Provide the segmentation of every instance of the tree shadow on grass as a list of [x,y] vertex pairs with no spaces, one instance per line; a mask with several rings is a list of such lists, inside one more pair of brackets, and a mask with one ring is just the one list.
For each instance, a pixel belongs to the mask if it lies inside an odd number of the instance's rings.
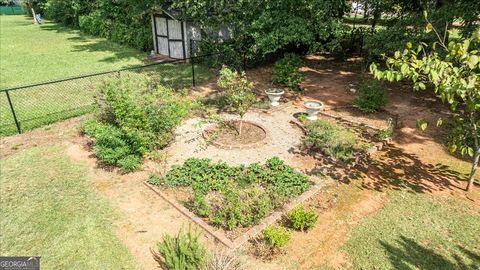
[[96,37],[83,33],[78,29],[61,25],[61,24],[47,22],[39,27],[43,30],[50,31],[54,31],[58,33],[62,33],[75,35],[67,39],[73,43],[74,52],[80,52],[84,51],[91,52],[106,52],[114,55],[99,60],[100,62],[113,63],[130,59],[136,59],[146,63],[147,61],[139,51],[113,42],[103,38]]
[[361,173],[368,176],[367,178],[362,178],[361,188],[379,191],[387,189],[400,190],[404,190],[421,193],[450,190],[463,190],[467,176],[454,170],[448,166],[441,164],[428,164],[421,161],[416,155],[408,153],[401,149],[393,146],[386,146],[383,150],[375,159],[370,159],[364,160],[358,170]]
[[457,250],[452,255],[453,258],[448,258],[438,253],[433,250],[419,244],[413,239],[402,236],[400,238],[395,246],[384,241],[379,241],[385,250],[394,269],[406,270],[421,269],[430,270],[465,269],[478,270],[478,266],[480,265],[480,254],[467,250],[461,246],[457,246]]

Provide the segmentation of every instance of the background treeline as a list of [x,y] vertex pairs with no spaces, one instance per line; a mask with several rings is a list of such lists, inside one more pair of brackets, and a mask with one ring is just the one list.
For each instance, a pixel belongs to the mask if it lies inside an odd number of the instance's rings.
[[229,56],[233,62],[247,59],[252,63],[268,59],[286,51],[305,52],[331,52],[337,59],[343,59],[349,54],[361,51],[370,60],[376,60],[384,53],[392,52],[403,47],[407,41],[419,42],[423,41],[428,43],[435,38],[434,32],[426,33],[423,11],[427,11],[436,29],[443,29],[447,26],[457,28],[456,36],[452,37],[469,36],[478,25],[480,12],[480,1],[464,0],[365,0],[357,1],[363,8],[365,17],[352,10],[352,2],[344,0],[215,0],[171,0],[31,0],[23,3],[33,5],[44,17],[68,25],[78,27],[88,33],[107,38],[146,51],[152,50],[153,45],[151,31],[150,15],[153,10],[167,6],[183,11],[180,16],[187,20],[195,21],[206,29],[214,30],[226,25],[232,30],[233,38],[227,42],[219,40],[212,34],[208,39],[205,34],[201,45],[203,50],[208,51],[229,48]]

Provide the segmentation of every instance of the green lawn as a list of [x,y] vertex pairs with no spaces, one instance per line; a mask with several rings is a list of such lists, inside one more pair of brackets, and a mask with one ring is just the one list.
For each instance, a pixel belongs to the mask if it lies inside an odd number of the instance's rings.
[[1,192],[0,201],[0,246],[0,256],[29,255],[41,256],[42,269],[134,269],[134,261],[127,249],[114,234],[112,230],[112,221],[117,217],[108,203],[95,192],[90,181],[87,177],[87,167],[83,164],[73,163],[66,154],[64,148],[59,146],[42,146],[22,151],[0,161],[1,170],[0,181]]
[[[62,78],[111,70],[143,64],[144,53],[124,47],[104,39],[91,37],[74,30],[47,21],[41,25],[33,25],[28,17],[20,16],[0,16],[1,29],[0,36],[0,88]],[[104,75],[11,91],[10,94],[22,131],[28,130],[60,120],[79,115],[92,111],[94,99],[98,86],[106,77],[119,75],[116,73],[112,75]],[[177,88],[189,87],[191,83],[191,66],[187,64],[163,64],[150,67],[121,72],[121,76],[128,74],[132,76],[145,75],[150,76],[154,74],[161,80],[163,84]],[[0,135],[4,136],[16,133],[15,123],[5,93],[0,92]],[[212,71],[202,66],[196,65],[195,73],[197,82],[201,82],[213,75]]]
[[1,75],[0,88],[3,88],[32,83],[97,72],[112,70],[129,66],[142,64],[146,54],[137,50],[128,48],[109,41],[105,39],[82,34],[80,31],[65,27],[45,20],[41,25],[34,25],[31,19],[25,16],[0,16],[0,71]]
[[393,193],[391,199],[380,212],[362,221],[360,225],[354,227],[349,240],[342,250],[347,254],[355,269],[430,269],[434,270],[449,269],[477,269],[480,265],[480,209],[459,199],[435,197],[430,195],[398,191]]

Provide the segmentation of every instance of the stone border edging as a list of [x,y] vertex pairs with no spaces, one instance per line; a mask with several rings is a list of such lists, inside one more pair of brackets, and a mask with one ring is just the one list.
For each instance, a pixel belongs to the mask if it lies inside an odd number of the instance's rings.
[[263,219],[262,222],[254,226],[243,234],[232,241],[222,234],[215,231],[214,228],[185,207],[177,202],[168,198],[164,193],[154,186],[145,181],[144,184],[146,186],[156,194],[180,212],[205,231],[216,240],[218,241],[228,248],[234,250],[240,247],[248,241],[262,232],[265,228],[281,219],[283,215],[287,213],[297,205],[304,202],[314,196],[324,186],[321,182],[317,182],[308,190],[296,197],[279,209],[275,211]]

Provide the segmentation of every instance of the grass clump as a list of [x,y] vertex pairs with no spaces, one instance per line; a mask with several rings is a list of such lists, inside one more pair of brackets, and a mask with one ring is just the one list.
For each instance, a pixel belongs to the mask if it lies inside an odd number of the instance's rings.
[[297,55],[292,53],[287,53],[284,57],[276,62],[273,68],[272,73],[272,79],[273,83],[275,83],[287,86],[290,89],[296,91],[300,91],[300,83],[304,80],[304,76],[299,70],[303,62],[301,58]]
[[347,129],[340,125],[323,120],[318,120],[306,124],[307,134],[303,140],[304,145],[315,150],[319,150],[326,155],[344,161],[348,161],[353,157],[354,153],[362,148],[358,141],[360,141],[356,134],[347,130]]
[[265,242],[268,245],[273,248],[280,248],[286,246],[290,240],[291,239],[291,235],[290,231],[283,227],[279,226],[275,226],[269,225],[271,226],[266,227],[263,232],[263,238]]
[[357,97],[353,100],[353,106],[364,112],[369,113],[373,113],[378,111],[382,109],[385,105],[387,101],[386,93],[381,83],[375,80],[364,80],[360,82],[358,89],[358,93]]
[[248,166],[230,166],[224,162],[213,163],[208,159],[189,158],[180,166],[173,166],[163,180],[163,184],[168,187],[187,186],[192,187],[193,195],[186,206],[199,216],[208,218],[211,223],[229,230],[239,227],[245,227],[259,223],[264,217],[274,209],[282,205],[291,198],[304,192],[310,187],[310,182],[306,176],[296,171],[275,156],[262,165],[255,163]]
[[157,245],[158,249],[158,253],[152,251],[155,260],[160,264],[163,269],[174,270],[192,270],[203,269],[207,260],[207,249],[199,242],[200,232],[192,231],[190,226],[188,230],[180,230],[178,234],[174,237],[166,234]]
[[299,205],[295,207],[288,213],[289,223],[290,227],[296,230],[303,231],[307,230],[313,227],[315,224],[318,218],[318,216],[315,212],[311,210],[307,210],[302,206]]
[[189,102],[169,88],[164,87],[150,79],[126,77],[107,80],[101,87],[97,103],[100,109],[97,120],[85,124],[84,128],[85,134],[96,139],[93,149],[98,159],[108,165],[117,166],[128,172],[138,168],[145,154],[154,149],[162,148],[168,144],[171,138],[173,130],[188,112]]

